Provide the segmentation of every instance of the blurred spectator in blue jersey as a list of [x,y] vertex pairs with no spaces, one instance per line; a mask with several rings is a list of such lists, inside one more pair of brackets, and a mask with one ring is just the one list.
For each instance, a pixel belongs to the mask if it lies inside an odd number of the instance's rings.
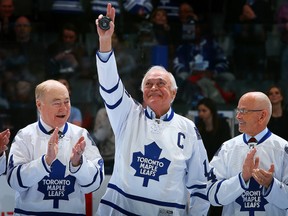
[[175,57],[173,62],[174,72],[179,85],[179,91],[182,91],[185,102],[193,103],[192,107],[196,105],[198,100],[202,97],[208,97],[213,98],[214,101],[220,103],[224,103],[233,99],[233,94],[227,93],[227,94],[219,88],[219,84],[223,85],[235,79],[232,73],[230,73],[229,62],[223,50],[214,38],[207,32],[207,24],[204,20],[200,20],[196,14],[194,17],[195,28],[193,31],[193,36],[191,33],[191,38],[188,38],[176,48]]

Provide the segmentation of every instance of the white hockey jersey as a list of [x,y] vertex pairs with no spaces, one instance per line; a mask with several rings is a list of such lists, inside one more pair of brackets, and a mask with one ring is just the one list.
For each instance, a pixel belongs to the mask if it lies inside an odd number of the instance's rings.
[[4,151],[3,154],[0,158],[0,175],[1,175],[5,172],[6,168],[6,155]]
[[[126,91],[118,75],[115,60],[114,53],[110,52],[107,60],[101,60],[97,56],[97,66],[99,75],[100,89],[101,96],[103,97],[112,128],[115,134],[115,157],[114,170],[105,194],[100,202],[97,215],[166,215],[198,215],[196,216],[206,215],[210,205],[207,200],[206,187],[207,180],[205,176],[205,165],[208,161],[206,151],[202,142],[201,137],[193,122],[186,118],[176,114],[171,109],[163,116],[159,119],[155,119],[155,115],[151,109],[144,109],[141,105],[134,101]],[[103,57],[101,52],[96,54]],[[190,204],[190,210],[187,208]]]
[[259,141],[255,148],[257,149],[256,156],[258,156],[260,160],[259,167],[268,170],[273,162],[275,166],[274,178],[271,185],[267,190],[256,182],[252,177],[246,185],[242,177],[242,166],[249,149],[246,136],[242,134],[224,143],[218,153],[213,158],[210,163],[214,170],[214,174],[217,180],[211,178],[211,187],[209,190],[208,196],[210,201],[213,205],[224,205],[222,215],[229,216],[280,216],[284,216],[288,207],[288,145],[287,141],[272,133],[266,128],[261,134],[261,136],[256,137]]
[[[77,126],[66,122],[64,127],[59,129],[65,134],[60,136],[58,144],[58,153],[56,158],[51,165],[51,167],[48,167],[44,158],[47,151],[48,143],[51,136],[46,132],[50,130],[40,119],[39,121],[29,125],[19,131],[13,141],[9,155],[7,170],[7,177],[8,183],[16,192],[14,215],[81,215],[85,216],[85,194],[97,190],[103,180],[104,174],[103,161],[95,144],[86,129]],[[82,134],[85,138],[86,146],[82,158],[82,163],[78,170],[73,170],[69,162],[73,147],[81,136]]]

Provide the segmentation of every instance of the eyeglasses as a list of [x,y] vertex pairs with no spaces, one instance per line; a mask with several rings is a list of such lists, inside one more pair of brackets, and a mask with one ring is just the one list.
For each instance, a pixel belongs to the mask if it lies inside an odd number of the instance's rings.
[[250,112],[258,112],[263,111],[263,109],[259,110],[258,108],[258,110],[254,110],[244,109],[236,108],[235,111],[236,114],[240,114],[244,115]]

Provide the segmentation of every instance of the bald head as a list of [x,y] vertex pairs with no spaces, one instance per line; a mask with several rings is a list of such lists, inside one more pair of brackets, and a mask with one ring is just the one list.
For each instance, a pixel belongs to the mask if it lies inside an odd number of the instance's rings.
[[255,136],[266,128],[271,116],[272,110],[272,106],[270,101],[266,94],[265,94],[261,92],[248,92],[241,97],[238,103],[238,110],[240,110],[243,112],[237,112],[236,119],[238,120],[239,126],[239,131],[243,133],[245,133],[251,136]]
[[245,100],[244,99],[249,101],[251,105],[252,106],[256,109],[263,109],[267,110],[268,114],[268,122],[270,118],[272,113],[272,106],[270,100],[267,95],[262,92],[249,92],[245,94],[239,99]]
[[47,80],[43,82],[36,86],[35,92],[35,96],[36,100],[43,100],[43,98],[48,94],[52,92],[50,91],[55,91],[57,89],[64,89],[64,91],[67,90],[66,86],[60,82],[56,80]]

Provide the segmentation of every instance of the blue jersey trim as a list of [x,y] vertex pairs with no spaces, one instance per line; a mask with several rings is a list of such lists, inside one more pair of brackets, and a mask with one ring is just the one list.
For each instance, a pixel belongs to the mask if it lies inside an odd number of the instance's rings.
[[69,213],[53,212],[40,212],[28,211],[16,208],[15,207],[14,212],[17,213],[24,215],[28,215],[43,216],[56,216],[54,215],[61,216],[85,216],[85,214],[79,214]]
[[223,205],[221,204],[220,203],[217,197],[217,194],[219,190],[221,185],[224,181],[223,179],[222,181],[221,181],[217,184],[215,196],[214,198],[216,203],[217,203],[218,205]]
[[127,211],[121,208],[113,203],[106,200],[103,200],[103,199],[99,202],[105,205],[107,205],[113,208],[114,209],[115,209],[121,213],[126,215],[133,216],[138,216],[138,215]]
[[120,79],[119,77],[117,84],[113,87],[111,89],[107,89],[105,88],[101,85],[100,84],[100,88],[105,92],[109,94],[110,94],[117,90],[119,86],[120,80]]
[[24,188],[28,188],[28,187],[23,185],[21,177],[20,172],[22,165],[19,165],[17,168],[17,176],[18,182],[20,187]]
[[47,172],[50,173],[50,171],[47,167],[45,161],[45,155],[43,155],[41,160],[44,167]]
[[204,185],[194,185],[186,188],[189,189],[195,189],[193,188],[201,189],[205,189],[206,188],[206,184],[202,184]]
[[118,192],[124,196],[130,199],[131,199],[135,200],[152,204],[163,206],[176,208],[181,209],[185,209],[186,205],[175,203],[164,202],[156,200],[146,198],[133,195],[129,194],[126,193],[115,185],[113,184],[108,184],[108,188],[116,190]]
[[193,192],[190,196],[191,198],[194,197],[198,197],[204,200],[208,201],[208,196],[200,193],[198,192],[194,193]]
[[101,58],[101,55],[99,51],[96,52],[97,57],[98,55],[99,60],[103,62],[103,63],[107,63],[114,51],[113,48],[112,50],[109,54],[108,58],[104,60]]
[[[267,197],[270,193],[272,189],[274,182],[274,178],[272,178],[272,181],[269,187],[266,191],[264,195],[263,196],[263,197]],[[264,186],[263,189],[264,191]]]

